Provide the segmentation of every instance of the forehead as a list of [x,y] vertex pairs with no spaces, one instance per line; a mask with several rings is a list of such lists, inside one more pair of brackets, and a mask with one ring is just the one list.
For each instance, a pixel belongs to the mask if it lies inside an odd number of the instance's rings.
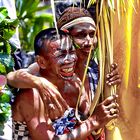
[[72,32],[81,32],[85,31],[86,32],[91,31],[95,31],[96,30],[95,26],[90,23],[80,23],[78,24],[73,26],[72,30],[70,30],[70,34]]
[[69,36],[62,36],[61,38],[57,38],[54,40],[52,40],[48,41],[47,45],[48,45],[50,49],[57,50],[55,49],[64,50],[68,50],[74,48],[73,44],[72,46],[72,41]]

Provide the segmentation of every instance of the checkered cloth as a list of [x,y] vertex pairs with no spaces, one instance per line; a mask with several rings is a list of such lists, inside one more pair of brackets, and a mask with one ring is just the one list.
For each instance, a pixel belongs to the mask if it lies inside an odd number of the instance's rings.
[[91,60],[89,65],[87,73],[88,73],[89,82],[90,86],[91,94],[91,102],[93,100],[95,93],[98,83],[99,75],[98,64],[93,60]]
[[25,122],[13,121],[12,126],[12,131],[13,129],[12,136],[12,140],[31,140],[31,138],[29,136],[29,132],[27,128],[27,126]]

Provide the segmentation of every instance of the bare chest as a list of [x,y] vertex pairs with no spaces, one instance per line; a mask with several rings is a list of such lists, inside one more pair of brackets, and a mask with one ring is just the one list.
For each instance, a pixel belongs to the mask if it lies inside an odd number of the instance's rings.
[[78,101],[79,91],[79,86],[75,86],[77,85],[74,83],[67,83],[60,89],[61,91],[60,92],[62,96],[66,101],[69,106],[75,108],[76,107],[77,99]]

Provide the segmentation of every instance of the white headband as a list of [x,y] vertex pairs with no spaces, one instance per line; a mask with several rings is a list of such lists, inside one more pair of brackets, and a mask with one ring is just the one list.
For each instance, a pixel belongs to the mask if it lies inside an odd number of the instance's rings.
[[96,26],[94,20],[90,17],[80,17],[78,18],[77,18],[66,24],[61,27],[62,31],[64,29],[69,29],[71,27],[80,23],[88,23],[92,24],[95,28]]

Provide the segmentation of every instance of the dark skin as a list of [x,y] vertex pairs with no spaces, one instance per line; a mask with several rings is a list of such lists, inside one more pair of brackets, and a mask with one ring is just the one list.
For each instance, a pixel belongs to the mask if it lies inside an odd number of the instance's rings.
[[[97,38],[95,34],[95,30],[96,30],[95,26],[89,23],[81,23],[76,25],[69,30],[70,35],[72,36],[73,40],[80,48],[76,49],[76,52],[78,57],[78,61],[76,67],[76,72],[80,78],[82,80],[84,72],[84,68],[83,68],[87,60],[90,49],[93,44],[93,46],[92,50],[94,50],[96,46],[97,42]],[[108,86],[115,85],[119,85],[121,81],[117,66],[116,62],[111,65],[111,69],[110,71],[106,76],[106,83]]]
[[[49,109],[50,107],[48,103],[44,107],[43,101],[39,94],[39,92],[35,89],[26,89],[28,90],[23,90],[21,94],[19,94],[17,98],[13,107],[13,119],[16,121],[21,121],[19,122],[25,121],[28,127],[31,136],[33,140],[39,140],[37,139],[44,140],[48,139],[51,140],[59,140],[57,139],[66,140],[85,140],[87,136],[89,136],[92,131],[98,129],[102,127],[111,120],[117,118],[119,110],[117,104],[113,105],[111,104],[116,100],[117,96],[112,96],[108,97],[105,101],[98,105],[96,109],[94,114],[83,122],[75,129],[70,133],[61,135],[59,136],[55,136],[54,130],[53,130],[51,125],[51,121],[57,118],[52,118],[51,114],[49,113]],[[62,49],[60,46],[59,41],[54,42],[56,43],[51,44],[51,42],[46,42],[50,49],[48,55],[37,56],[37,61],[40,67],[40,75],[44,77],[44,78],[47,77],[49,81],[53,83],[61,94],[64,99],[68,104],[68,106],[73,107],[75,108],[77,99],[77,96],[72,96],[70,94],[70,93],[78,96],[79,92],[80,79],[75,75],[73,70],[75,66],[76,58],[75,53],[69,48],[69,50],[65,50],[62,55],[56,55],[58,50]],[[85,99],[85,100],[81,102],[82,109],[88,111],[89,107],[85,105],[85,102],[88,102],[88,98],[83,98]],[[110,114],[110,108],[114,108],[115,109],[115,113],[114,114]],[[86,92],[83,93],[85,97],[88,95],[84,93]],[[50,69],[50,73],[46,72]],[[65,94],[66,94],[70,95],[70,96],[65,96]],[[50,45],[54,46],[56,47],[50,47],[52,46]],[[45,114],[44,112],[45,109]]]
[[[47,80],[41,77],[37,77],[29,73],[34,73],[39,70],[38,65],[34,65],[36,66],[33,66],[27,70],[23,70],[23,69],[13,72],[10,72],[7,76],[8,83],[13,86],[17,88],[37,88],[39,91],[42,98],[45,99],[48,103],[51,102],[55,107],[56,111],[51,111],[52,116],[58,116],[58,114],[64,115],[63,114],[66,109],[69,106],[65,105],[65,102],[62,97],[60,93],[60,92],[57,91],[56,87]],[[83,23],[82,26],[78,25],[77,26],[75,25],[70,31],[70,33],[75,43],[82,47],[80,48],[82,49],[77,49],[76,54],[77,52],[78,60],[75,72],[82,81],[83,78],[84,68],[84,64],[86,63],[89,50],[93,42],[94,47],[96,47],[97,39],[95,36],[93,40],[93,38],[95,31],[95,27],[90,24]],[[106,76],[106,83],[108,86],[121,84],[120,83],[121,81],[117,66],[115,63],[111,65],[111,70]],[[90,94],[89,87],[88,78],[86,78],[85,86],[86,90],[88,93],[89,96]],[[85,47],[87,49],[84,51]]]

